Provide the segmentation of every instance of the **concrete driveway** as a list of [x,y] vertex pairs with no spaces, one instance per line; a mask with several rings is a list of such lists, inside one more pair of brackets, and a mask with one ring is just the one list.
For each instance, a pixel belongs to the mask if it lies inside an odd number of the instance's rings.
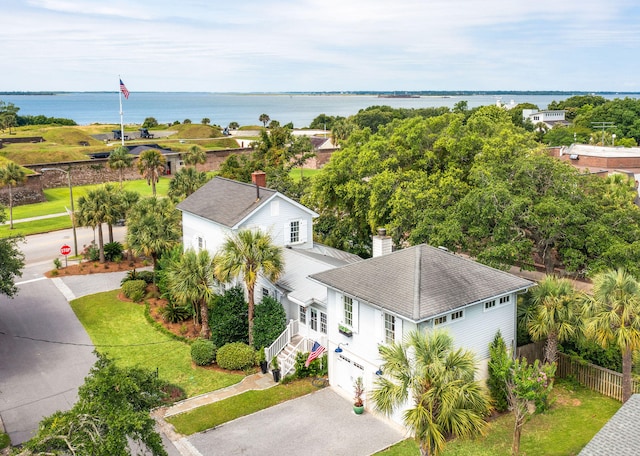
[[299,455],[311,456],[318,455],[346,456],[369,455],[387,447],[405,438],[405,434],[397,427],[368,412],[358,416],[353,413],[351,401],[340,395],[330,388],[325,388],[312,394],[286,402],[248,416],[243,417],[210,430],[190,436],[187,440],[203,455],[247,456],[260,454],[264,456]]

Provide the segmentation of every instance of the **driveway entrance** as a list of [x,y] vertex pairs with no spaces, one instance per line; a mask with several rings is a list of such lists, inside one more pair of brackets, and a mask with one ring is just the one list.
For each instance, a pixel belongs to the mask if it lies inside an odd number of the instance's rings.
[[329,387],[303,397],[289,401],[198,434],[188,437],[189,442],[203,455],[212,455],[217,454],[229,456],[249,455],[274,456],[301,454],[308,456],[369,455],[387,447],[405,438],[404,433],[394,426],[368,412],[358,416],[353,413],[351,401],[341,396]]

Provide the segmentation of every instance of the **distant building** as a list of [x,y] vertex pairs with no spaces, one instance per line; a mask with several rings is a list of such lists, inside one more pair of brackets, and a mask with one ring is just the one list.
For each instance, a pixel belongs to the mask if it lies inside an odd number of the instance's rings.
[[540,111],[533,109],[523,109],[522,115],[523,117],[523,121],[529,120],[534,125],[542,123],[549,129],[556,125],[568,126],[570,123],[565,118],[565,110],[548,110]]

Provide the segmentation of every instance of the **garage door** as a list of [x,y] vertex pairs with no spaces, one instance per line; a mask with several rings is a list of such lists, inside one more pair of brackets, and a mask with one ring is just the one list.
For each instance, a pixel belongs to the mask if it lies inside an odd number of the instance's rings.
[[347,356],[341,354],[337,356],[336,368],[337,372],[337,385],[349,394],[353,394],[354,391],[353,384],[356,379],[364,376],[364,367]]

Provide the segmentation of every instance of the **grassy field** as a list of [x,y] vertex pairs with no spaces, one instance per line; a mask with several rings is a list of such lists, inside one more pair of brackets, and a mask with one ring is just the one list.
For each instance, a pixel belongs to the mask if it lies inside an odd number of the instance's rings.
[[176,429],[180,434],[189,435],[206,430],[240,417],[245,416],[278,404],[288,400],[303,396],[318,389],[311,384],[311,379],[303,379],[285,385],[281,384],[265,390],[259,390],[249,391],[196,409],[167,419]]
[[[582,387],[577,387],[565,382],[558,382],[553,393],[554,403],[550,411],[533,417],[523,428],[520,451],[523,456],[557,456],[576,455],[602,427],[606,422],[622,405],[618,402]],[[446,445],[443,456],[507,456],[511,454],[513,426],[513,414],[506,414],[490,422],[485,437],[468,440],[454,440]],[[406,456],[419,454],[417,446],[413,440],[406,440],[377,455],[388,456]]]
[[149,324],[144,315],[144,305],[119,301],[117,298],[118,290],[80,298],[71,302],[71,307],[85,328],[97,350],[114,358],[120,366],[135,366],[152,370],[158,370],[160,378],[182,387],[189,397],[229,386],[240,381],[244,375],[223,372],[192,366],[189,345],[174,339],[156,330]]

